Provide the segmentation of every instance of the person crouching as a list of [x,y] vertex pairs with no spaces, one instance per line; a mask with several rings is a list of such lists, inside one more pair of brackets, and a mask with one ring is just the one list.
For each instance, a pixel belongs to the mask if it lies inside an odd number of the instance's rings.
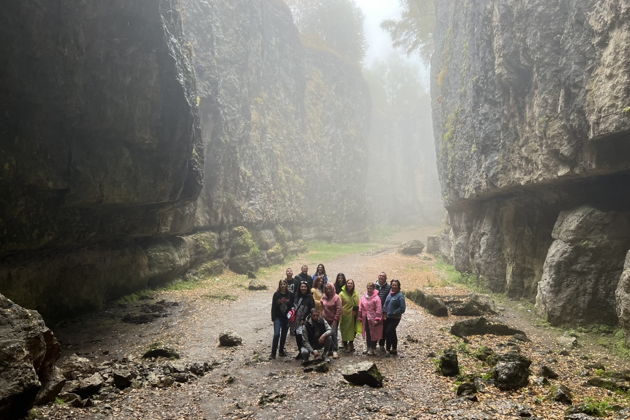
[[332,349],[332,329],[328,323],[321,315],[320,309],[313,308],[310,315],[306,320],[302,329],[302,335],[303,341],[301,350],[301,355],[303,362],[308,362],[311,356],[315,359],[325,359]]

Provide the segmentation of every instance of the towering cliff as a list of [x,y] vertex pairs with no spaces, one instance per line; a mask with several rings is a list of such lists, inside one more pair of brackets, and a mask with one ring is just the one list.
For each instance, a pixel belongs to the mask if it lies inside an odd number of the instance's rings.
[[[567,2],[562,0],[521,2],[515,1],[451,1],[437,2],[436,52],[432,64],[432,93],[435,133],[442,190],[449,211],[450,229],[441,236],[441,252],[460,269],[481,275],[495,291],[505,291],[511,296],[536,297],[537,308],[553,323],[586,322],[614,323],[629,316],[615,313],[615,292],[630,243],[630,112],[630,65],[627,59],[630,49],[630,3],[623,0]],[[629,298],[617,292],[617,302]]]
[[[331,52],[315,52],[303,45],[286,4],[277,0],[237,1],[169,0],[51,1],[12,2],[0,18],[3,41],[0,51],[8,64],[0,69],[0,87],[4,98],[0,120],[0,183],[3,192],[0,207],[0,291],[20,305],[40,310],[47,319],[92,309],[121,294],[169,280],[194,267],[206,274],[222,270],[225,265],[244,274],[264,264],[281,262],[286,255],[302,248],[301,231],[305,226],[327,231],[329,221],[358,221],[348,229],[359,233],[364,225],[357,215],[364,206],[364,142],[369,99],[357,69]],[[345,195],[349,204],[341,208],[332,202]],[[331,190],[319,207],[319,188]],[[341,163],[351,161],[356,166],[337,172]]]

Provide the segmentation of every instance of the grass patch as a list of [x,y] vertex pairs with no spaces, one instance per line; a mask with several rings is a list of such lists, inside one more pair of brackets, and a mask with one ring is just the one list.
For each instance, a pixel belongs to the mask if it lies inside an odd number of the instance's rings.
[[312,264],[316,264],[323,261],[326,262],[346,255],[362,253],[372,251],[379,248],[380,244],[370,243],[332,243],[320,241],[308,243],[309,251],[303,256]]
[[463,273],[458,271],[451,265],[442,260],[436,262],[436,267],[440,272],[444,281],[448,284],[461,286],[472,291],[480,293],[490,293],[490,292],[483,278],[469,273]]

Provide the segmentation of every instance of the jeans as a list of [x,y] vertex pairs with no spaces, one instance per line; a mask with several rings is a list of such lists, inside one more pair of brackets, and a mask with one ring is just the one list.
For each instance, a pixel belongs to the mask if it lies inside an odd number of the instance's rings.
[[386,348],[389,352],[389,350],[397,350],[398,339],[397,336],[396,329],[400,322],[401,318],[386,318],[384,325],[384,333],[386,344]]
[[271,353],[274,357],[278,348],[279,343],[279,350],[284,353],[285,349],[285,345],[288,329],[289,327],[288,318],[284,317],[278,317],[274,322],[274,332],[272,344],[272,349]]
[[332,351],[338,352],[338,324],[337,326],[333,326],[333,322],[331,321],[327,321],[331,327],[332,333],[331,331],[332,347]]

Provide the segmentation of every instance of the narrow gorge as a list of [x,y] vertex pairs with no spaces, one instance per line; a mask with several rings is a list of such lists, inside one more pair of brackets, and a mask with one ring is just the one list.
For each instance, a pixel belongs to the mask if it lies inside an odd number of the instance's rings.
[[0,75],[4,96],[0,148],[3,195],[0,207],[1,244],[0,291],[20,305],[38,310],[48,321],[99,308],[109,300],[148,286],[160,285],[192,269],[204,274],[220,273],[226,266],[239,273],[252,273],[260,266],[282,262],[285,256],[304,249],[303,237],[347,240],[366,238],[365,181],[370,105],[369,92],[358,66],[333,51],[303,43],[287,6],[282,1],[175,1],[51,2],[43,1],[12,2],[3,16],[1,52],[7,62]]

